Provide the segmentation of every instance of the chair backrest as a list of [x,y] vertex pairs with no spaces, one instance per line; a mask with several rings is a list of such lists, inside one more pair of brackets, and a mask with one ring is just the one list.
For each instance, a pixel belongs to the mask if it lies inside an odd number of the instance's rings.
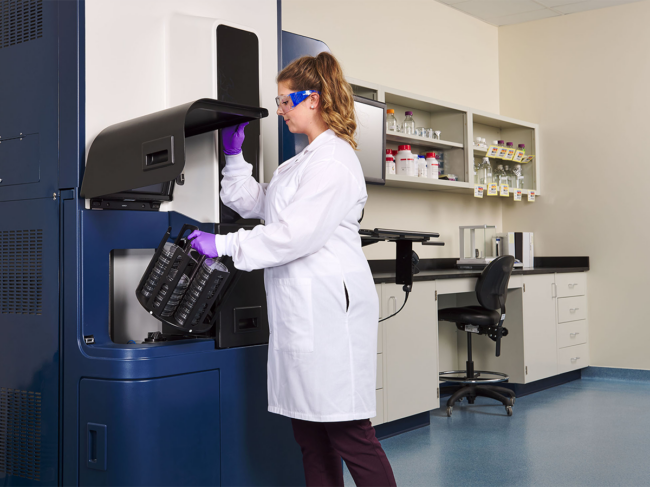
[[482,307],[492,310],[498,310],[505,305],[507,294],[507,287],[514,264],[514,257],[510,255],[505,255],[496,258],[484,269],[476,284],[475,291],[479,302]]

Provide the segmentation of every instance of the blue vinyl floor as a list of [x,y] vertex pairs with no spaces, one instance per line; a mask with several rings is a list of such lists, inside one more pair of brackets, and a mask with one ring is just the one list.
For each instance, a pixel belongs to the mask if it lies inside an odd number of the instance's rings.
[[[391,463],[399,486],[650,486],[650,382],[582,379],[516,399],[513,417],[507,417],[503,405],[485,398],[478,398],[473,406],[466,401],[454,408],[452,417],[448,419],[444,407],[431,412],[431,425],[384,440],[382,444]],[[355,485],[346,469],[345,486]]]

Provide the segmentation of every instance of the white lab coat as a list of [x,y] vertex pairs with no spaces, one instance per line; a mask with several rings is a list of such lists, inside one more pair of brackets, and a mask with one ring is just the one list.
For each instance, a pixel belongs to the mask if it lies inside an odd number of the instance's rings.
[[[296,156],[278,167],[269,184],[259,184],[252,177],[252,166],[245,162],[242,155],[228,156],[223,173],[221,196],[223,202],[244,217],[264,219],[266,224],[215,238],[219,255],[230,255],[238,269],[246,271],[263,268],[271,333],[268,358],[268,411],[290,417],[315,422],[327,422],[366,419],[376,416],[375,392],[378,321],[378,300],[368,263],[362,251],[358,223],[367,198],[364,178],[359,161],[349,143],[327,130]],[[346,312],[346,288],[349,295],[349,308]]]

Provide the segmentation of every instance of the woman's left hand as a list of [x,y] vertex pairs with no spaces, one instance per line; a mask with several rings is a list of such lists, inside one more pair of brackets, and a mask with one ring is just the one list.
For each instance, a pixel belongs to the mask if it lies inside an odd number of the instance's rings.
[[191,246],[202,255],[212,258],[215,258],[219,256],[216,248],[215,235],[210,233],[195,230],[188,236],[188,240],[191,240]]

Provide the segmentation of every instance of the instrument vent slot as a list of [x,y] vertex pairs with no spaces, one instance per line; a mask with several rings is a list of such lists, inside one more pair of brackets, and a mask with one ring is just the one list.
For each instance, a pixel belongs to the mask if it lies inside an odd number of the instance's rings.
[[43,234],[42,230],[11,230],[7,231],[0,231],[0,314],[42,315],[42,256]]
[[43,0],[0,0],[0,49],[5,48],[40,38],[43,36]]
[[41,393],[17,390],[8,388],[0,388],[0,473],[40,481],[41,451]]

